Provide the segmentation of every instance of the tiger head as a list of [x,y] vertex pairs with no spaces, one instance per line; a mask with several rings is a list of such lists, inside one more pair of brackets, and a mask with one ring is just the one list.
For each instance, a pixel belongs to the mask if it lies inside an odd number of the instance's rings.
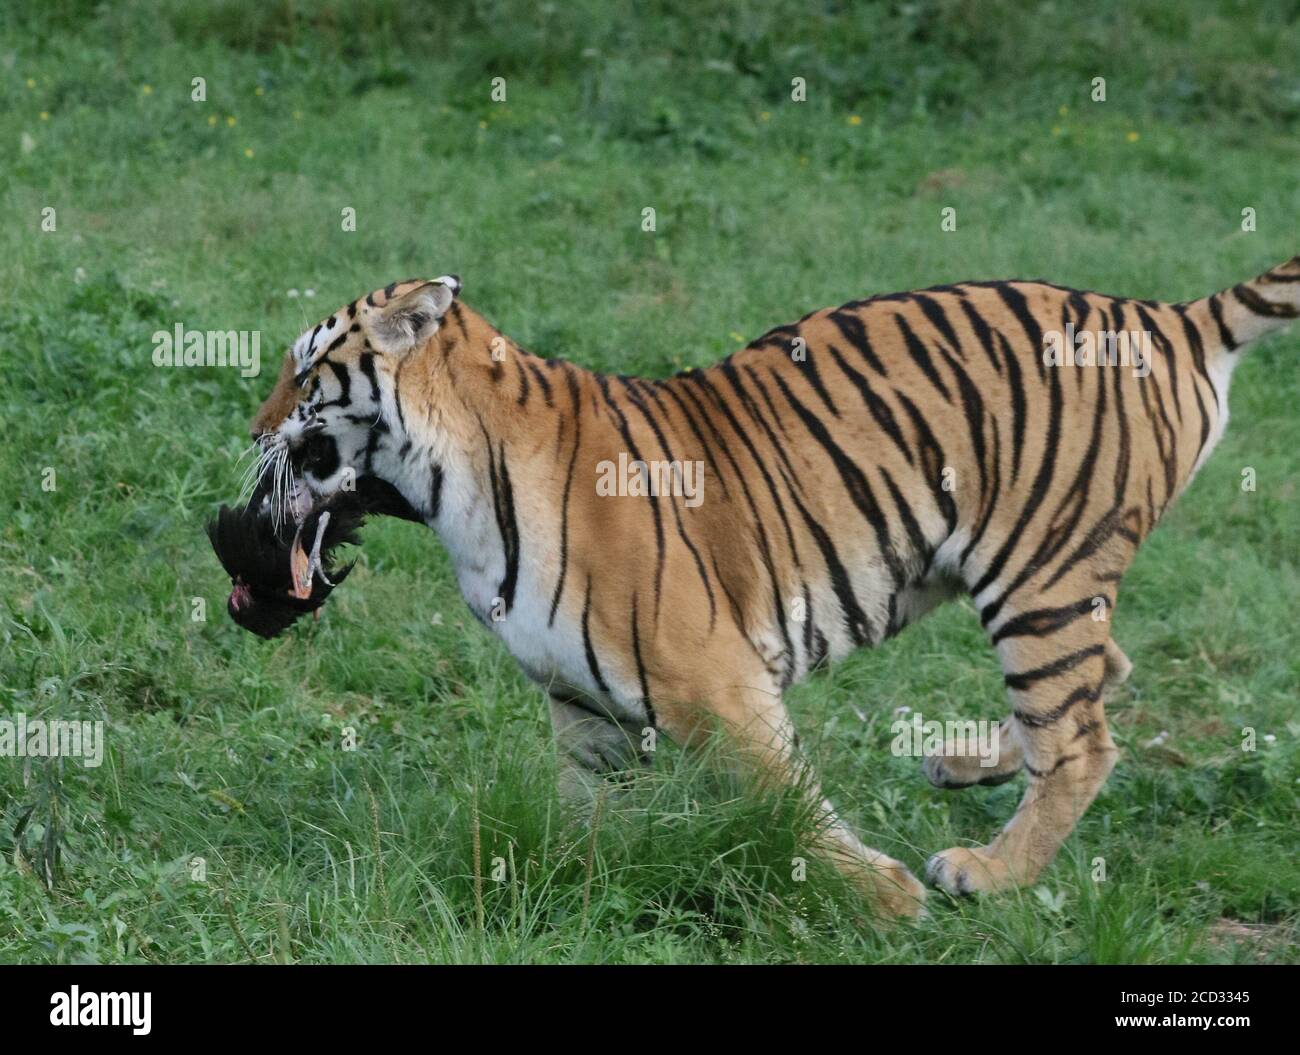
[[270,515],[277,527],[300,525],[315,508],[340,492],[355,491],[364,510],[418,520],[426,514],[427,481],[414,479],[408,458],[410,434],[399,394],[400,379],[437,332],[462,287],[458,276],[448,275],[433,280],[398,282],[347,305],[298,337],[288,351],[273,391],[257,411],[250,426],[258,457],[251,474],[250,506]]

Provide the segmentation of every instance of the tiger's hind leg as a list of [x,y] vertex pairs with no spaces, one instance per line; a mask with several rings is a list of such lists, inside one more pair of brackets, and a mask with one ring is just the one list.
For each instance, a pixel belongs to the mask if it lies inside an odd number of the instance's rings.
[[[1126,674],[1127,659],[1116,647],[1108,650],[1109,624],[1082,617],[1043,633],[993,633],[1012,704],[1016,737],[1022,750],[1029,785],[1013,818],[989,845],[977,848],[952,848],[936,854],[927,864],[927,878],[950,893],[993,892],[1032,882],[1050,862],[1112,770],[1118,753],[1108,731],[1103,711],[1102,688],[1109,672]],[[1048,598],[1041,598],[1043,610],[1056,607]],[[1004,628],[1015,624],[1009,612]],[[1018,625],[1032,625],[1032,618]]]
[[[1017,734],[1016,721],[1013,715],[1003,720],[999,727],[999,756],[993,766],[983,766],[979,756],[945,745],[944,754],[925,757],[922,767],[923,773],[934,786],[947,790],[958,790],[975,786],[995,786],[1009,781],[1022,769],[1024,756]],[[1112,689],[1124,683],[1131,673],[1133,664],[1111,637],[1105,640],[1105,669],[1103,685],[1107,689]]]
[[807,797],[817,816],[814,850],[864,894],[876,918],[882,922],[901,917],[917,917],[923,913],[926,890],[903,863],[864,845],[834,810],[809,767],[796,748],[795,730],[779,692],[745,688],[726,691],[713,700],[713,712],[722,719],[730,740],[762,780],[778,786],[795,786]]

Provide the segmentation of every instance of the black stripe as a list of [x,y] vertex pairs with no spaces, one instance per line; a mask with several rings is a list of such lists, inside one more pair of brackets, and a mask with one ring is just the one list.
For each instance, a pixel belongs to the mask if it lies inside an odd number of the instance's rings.
[[439,464],[434,464],[432,471],[432,479],[430,495],[430,507],[429,520],[436,520],[440,514],[441,497],[444,474],[443,467]]
[[1179,376],[1181,371],[1178,363],[1175,347],[1150,314],[1139,305],[1136,310],[1143,325],[1150,331],[1155,342],[1165,354],[1170,380],[1170,384],[1175,406],[1175,416],[1181,425],[1183,418],[1180,395]]
[[[1218,406],[1217,393],[1204,368],[1204,353],[1199,332],[1176,305],[1175,310],[1180,315],[1192,350],[1193,361],[1197,370],[1209,385]],[[1198,460],[1205,447],[1210,429],[1209,416],[1194,374],[1189,374],[1192,390],[1196,400],[1200,422],[1199,442],[1193,464]],[[1167,490],[1172,486],[1171,481],[1178,476],[1177,438],[1161,404],[1161,412],[1170,435],[1170,448],[1169,457],[1165,465],[1166,484]],[[1160,450],[1163,456],[1163,444]]]
[[735,627],[743,638],[753,647],[745,627],[743,613],[738,601],[729,588],[717,562],[716,555],[710,550],[711,562],[715,576],[724,595],[728,602],[728,608]]
[[857,388],[863,401],[877,423],[891,440],[909,465],[914,465],[913,455],[887,402],[878,396],[870,386],[865,376],[851,366],[834,345],[827,345],[828,350],[841,370]]
[[987,500],[988,488],[988,470],[984,429],[984,406],[977,387],[971,380],[963,365],[954,359],[944,350],[945,359],[956,380],[963,410],[971,436],[980,482],[980,495],[981,505]]
[[1072,670],[1089,659],[1104,654],[1104,645],[1096,644],[1066,654],[1047,664],[1024,672],[1004,674],[1004,682],[1010,690],[1023,691],[1039,681],[1057,677]]
[[[806,526],[821,554],[841,609],[842,622],[855,646],[859,646],[876,639],[867,616],[863,611],[854,592],[849,574],[839,556],[830,536],[791,488],[791,497]],[[805,627],[805,640],[807,644],[810,627]],[[811,622],[811,609],[809,605],[809,622]],[[804,590],[807,599],[807,587],[805,583]]]
[[1027,336],[1041,377],[1047,368],[1042,358],[1043,342],[1042,331],[1028,306],[1026,298],[1017,290],[1009,284],[1001,283],[994,287],[999,296],[1018,319]]
[[[1042,588],[1046,590],[1054,586],[1081,562],[1094,554],[1111,538],[1117,534],[1124,535],[1124,519],[1121,507],[1121,501],[1117,499],[1116,503],[1106,511],[1088,531],[1077,547],[1064,559]],[[1129,540],[1136,543],[1139,539],[1133,538]]]
[[878,469],[890,493],[908,536],[912,551],[919,557],[924,565],[928,565],[931,555],[931,548],[920,527],[910,506],[886,468],[882,464]]
[[[655,596],[655,620],[658,621],[662,594],[662,580],[666,556],[665,538],[662,521],[662,515],[657,498],[652,495],[646,495],[655,529],[656,547]],[[608,377],[597,374],[596,380],[604,401],[614,416],[632,459],[636,461],[644,461],[631,435],[626,417],[614,401],[609,388]]]
[[[743,409],[764,434],[771,446],[792,476],[795,471],[786,451],[787,444],[780,442],[750,395],[741,383],[738,372],[728,359],[723,361],[718,367],[736,395]],[[751,377],[756,376],[752,367],[746,367]],[[798,564],[797,549],[795,559]]]
[[680,409],[694,435],[699,442],[704,455],[715,477],[723,488],[724,494],[729,494],[727,483],[714,458],[712,448],[701,431],[694,415],[670,384],[665,383],[651,389],[651,396],[668,417],[668,413],[659,396],[660,391],[669,396]]
[[[763,519],[758,512],[758,505],[754,503],[754,497],[735,457],[725,442],[703,406],[689,388],[682,388],[682,392],[693,404],[718,443],[719,450],[723,452],[735,472],[751,516],[750,521],[758,532],[758,548],[763,560],[763,568],[767,573],[768,580],[772,588],[772,608],[781,632],[781,638],[793,653],[793,649],[785,619],[785,603],[781,596],[780,583],[776,576],[776,567],[772,560],[772,548],[767,536],[767,529],[763,525]],[[732,616],[736,621],[737,628],[748,642],[749,636],[735,598],[729,590],[718,568],[718,561],[715,556],[712,562],[718,582],[732,607]],[[740,432],[736,419],[718,399],[718,395],[704,378],[695,377],[699,372],[684,375],[710,391],[715,401],[719,401],[724,413],[742,439],[746,438]],[[767,471],[751,446],[750,450],[761,471],[766,475]],[[785,527],[793,545],[793,537],[788,523]],[[784,521],[784,510],[780,513]],[[774,487],[770,481],[767,487]]]
[[805,348],[806,358],[800,363],[795,363],[804,369],[812,386],[816,392],[833,416],[840,417],[839,412],[824,385],[816,365],[816,361],[811,349]]
[[1232,292],[1236,297],[1247,309],[1260,316],[1274,318],[1295,318],[1300,316],[1300,306],[1285,302],[1272,302],[1263,298],[1249,286],[1244,284],[1240,284],[1232,287]]
[[1073,309],[1076,316],[1074,327],[1076,333],[1087,329],[1087,322],[1091,315],[1093,309],[1092,305],[1081,292],[1072,290],[1067,300],[1067,306],[1063,310],[1063,317],[1069,319],[1068,310]]
[[814,628],[814,640],[813,651],[810,663],[810,669],[815,669],[821,667],[825,662],[827,658],[829,649],[827,640],[820,630]]
[[905,579],[903,569],[893,546],[888,524],[863,472],[836,443],[820,420],[800,403],[776,371],[772,371],[773,378],[788,403],[792,406],[814,438],[826,452],[835,466],[847,493],[859,511],[871,525],[876,535],[881,555],[890,569],[895,587],[901,586]]
[[1024,767],[1027,773],[1031,776],[1037,779],[1045,779],[1053,775],[1065,765],[1070,762],[1077,760],[1079,756],[1074,754],[1061,757],[1048,769],[1044,770],[1039,770],[1024,762]]
[[959,569],[963,567],[982,539],[991,522],[1001,491],[1001,445],[999,425],[996,416],[989,416],[993,437],[993,452],[991,460],[992,476],[988,500],[984,505],[976,528],[962,552],[958,562]]
[[[405,435],[407,431],[405,424],[401,386],[402,373],[408,360],[404,358],[398,365],[393,378],[393,391],[392,396],[393,404],[397,414],[399,430]],[[405,450],[401,455],[405,457]],[[410,442],[408,438],[407,442],[408,446]]]
[[1300,273],[1291,274],[1282,272],[1282,268],[1294,267],[1300,264],[1300,257],[1297,257],[1278,268],[1265,273],[1256,281],[1268,284],[1291,283],[1300,283]]
[[910,355],[931,383],[940,393],[946,401],[951,402],[951,394],[936,370],[926,348],[901,315],[895,314],[894,319],[903,337]]
[[1198,371],[1209,387],[1214,398],[1216,411],[1219,409],[1219,400],[1217,391],[1208,373],[1205,358],[1205,351],[1200,331],[1188,315],[1186,309],[1183,305],[1174,305],[1174,310],[1178,314],[1183,325],[1185,335],[1192,351],[1193,361]]
[[529,397],[531,385],[528,372],[525,367],[520,356],[516,354],[515,360],[520,379],[520,393],[516,404],[521,407],[526,405]]
[[461,334],[462,339],[468,337],[468,331],[463,318],[462,306],[459,301],[454,301],[447,314],[456,324]]
[[886,368],[872,349],[867,333],[864,320],[856,315],[842,309],[831,313],[829,319],[839,330],[845,339],[867,362],[869,366],[882,376],[887,376]]
[[775,423],[785,441],[789,441],[789,432],[784,415],[779,412],[767,389],[762,383],[754,366],[746,365],[744,370],[757,389],[767,410],[768,415],[767,420]]
[[[785,532],[793,561],[798,568],[800,561],[798,550],[785,508],[778,489],[766,465],[760,456],[747,431],[742,426],[718,391],[702,372],[694,372],[688,377],[709,394],[749,453],[759,471],[772,498]],[[739,477],[740,471],[737,466],[736,471]]]
[[503,444],[499,447],[499,459],[493,451],[491,441],[484,426],[479,422],[488,446],[489,464],[495,517],[502,542],[506,567],[498,592],[508,614],[512,608],[519,567],[520,545],[511,484]]
[[[1062,397],[1058,370],[1048,371],[1049,395],[1049,419],[1043,457],[1027,500],[1014,526],[982,577],[971,588],[972,595],[977,595],[995,581],[1001,573],[1010,554],[1022,544],[1024,531],[1046,496],[1052,480],[1056,458],[1060,444]],[[1004,594],[986,607],[980,616],[988,623],[1000,608],[1008,594]]]
[[1044,637],[1059,630],[1090,612],[1093,598],[1084,598],[1070,605],[1037,609],[1024,612],[1010,619],[990,637],[991,644],[996,645],[1003,640],[1013,637]]
[[552,600],[547,626],[553,626],[566,580],[569,551],[568,540],[568,511],[576,461],[581,441],[580,395],[577,381],[573,372],[566,367],[565,374],[573,404],[574,440],[568,466],[562,504],[560,551],[560,571]]
[[380,402],[380,392],[374,362],[374,353],[366,350],[359,358],[359,367],[370,383],[371,389],[371,398],[377,402]]
[[911,299],[921,307],[923,312],[932,324],[948,342],[952,350],[960,355],[964,355],[960,343],[943,307],[933,299],[921,293],[915,293]]
[[1138,385],[1139,391],[1142,398],[1143,408],[1151,425],[1152,433],[1162,465],[1165,485],[1165,493],[1160,510],[1161,516],[1172,499],[1177,480],[1177,468],[1173,446],[1176,446],[1176,440],[1172,433],[1172,426],[1164,410],[1164,406],[1157,389],[1156,409],[1159,415],[1152,412],[1150,396],[1146,385]]
[[[786,607],[781,592],[781,586],[772,557],[771,545],[751,492],[738,464],[694,393],[684,387],[683,392],[695,403],[703,419],[715,436],[721,449],[732,466],[753,516],[752,522],[759,533],[760,551],[771,588],[773,610],[787,655],[794,655],[793,643],[789,635]],[[776,505],[777,511],[785,530],[795,566],[799,566],[798,553],[785,509],[774,482],[748,436],[716,389],[700,371],[693,370],[683,376],[707,392],[749,452],[761,474]]]
[[593,646],[589,627],[591,608],[591,595],[592,583],[589,575],[587,582],[581,625],[583,644],[589,669],[601,693],[609,694],[609,687],[603,677]]
[[351,404],[350,387],[350,370],[334,362],[326,360],[325,365],[329,367],[340,387],[340,393],[337,399],[322,405],[325,406],[334,406],[347,407]]
[[[717,608],[715,596],[704,563],[694,542],[689,538],[682,520],[681,511],[677,502],[670,500],[669,506],[673,513],[678,535],[693,557],[708,598],[710,613],[710,631],[715,626]],[[624,386],[630,402],[640,412],[652,429],[669,463],[679,464],[670,448],[666,437],[658,422],[652,415],[641,397],[624,380]],[[702,479],[699,486],[703,486]]]
[[[1114,507],[1118,510],[1125,500],[1128,480],[1131,470],[1131,447],[1128,416],[1124,403],[1124,386],[1121,371],[1113,371],[1113,380],[1115,407],[1115,415],[1119,424],[1119,448],[1115,463],[1114,486]],[[1123,328],[1124,318],[1122,307],[1116,302],[1115,307],[1115,328]],[[1109,323],[1109,317],[1103,309],[1103,323]]]
[[1062,704],[1047,713],[1039,715],[1018,709],[1013,711],[1014,718],[1026,726],[1032,728],[1041,728],[1059,721],[1078,703],[1083,702],[1095,703],[1100,695],[1100,687],[1080,686],[1071,692]]
[[990,362],[1000,377],[1002,373],[1002,365],[998,359],[994,349],[992,332],[988,323],[968,299],[963,299],[961,305],[981,346]]
[[1007,366],[1008,376],[1008,387],[1012,402],[1013,421],[1012,436],[1012,464],[1011,483],[1017,481],[1023,453],[1027,416],[1027,403],[1022,371],[1009,342],[1001,332],[997,330],[997,337]]
[[[1104,375],[1101,375],[1093,412],[1093,428],[1086,451],[1074,478],[1049,519],[1048,526],[1033,554],[1004,592],[1003,597],[1009,596],[1054,558],[1063,548],[1074,533],[1086,509],[1093,473],[1101,450],[1103,426],[1111,420],[1106,416],[1107,392]],[[1057,578],[1064,574],[1066,569],[1058,570]]]
[[1220,302],[1220,294],[1216,294],[1208,298],[1209,308],[1218,330],[1221,342],[1228,351],[1232,351],[1239,347],[1239,343],[1235,338],[1225,320]]
[[527,359],[525,364],[532,374],[542,391],[545,404],[549,407],[554,407],[552,387],[549,380],[541,369],[534,363],[531,358]]
[[924,416],[911,400],[900,391],[895,390],[894,395],[903,405],[918,435],[923,476],[944,518],[950,532],[957,526],[958,512],[952,493],[942,487],[943,470],[947,465],[946,455]]
[[651,700],[648,684],[648,680],[641,649],[638,623],[637,604],[637,595],[634,590],[631,605],[631,628],[633,652],[642,696],[641,701],[645,706],[648,719],[652,728],[657,727],[657,719]]

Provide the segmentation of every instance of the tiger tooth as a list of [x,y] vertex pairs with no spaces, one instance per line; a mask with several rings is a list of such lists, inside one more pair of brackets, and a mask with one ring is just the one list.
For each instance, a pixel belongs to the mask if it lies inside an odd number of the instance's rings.
[[307,599],[311,593],[311,579],[310,558],[304,550],[302,543],[302,530],[300,526],[290,547],[291,594],[300,599]]

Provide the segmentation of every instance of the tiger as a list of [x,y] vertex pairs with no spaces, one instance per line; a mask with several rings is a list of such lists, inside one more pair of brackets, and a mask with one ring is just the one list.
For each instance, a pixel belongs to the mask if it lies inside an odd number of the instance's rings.
[[[1000,663],[1009,702],[995,762],[946,748],[923,758],[924,777],[946,790],[1026,778],[1022,803],[987,845],[941,849],[926,862],[928,884],[951,895],[1003,892],[1032,883],[1054,858],[1118,761],[1102,694],[1128,677],[1132,664],[1110,634],[1121,580],[1139,548],[1224,435],[1230,380],[1243,348],[1300,313],[1300,255],[1252,280],[1183,304],[1105,295],[1035,280],[968,281],[858,299],[774,328],[718,363],[661,379],[605,374],[530,353],[463,301],[459,276],[394,282],[343,307],[295,339],[250,429],[269,483],[262,501],[298,523],[342,489],[368,484],[378,511],[428,525],[441,537],[465,603],[547,695],[561,796],[580,803],[650,764],[655,735],[690,748],[718,731],[765,786],[792,789],[815,808],[814,855],[835,866],[882,922],[923,915],[927,888],[904,863],[864,844],[827,799],[802,749],[783,696],[794,683],[863,646],[876,646],[948,599],[968,597]],[[630,466],[626,487],[601,487],[612,466]],[[650,466],[697,466],[688,473],[650,473]]]

